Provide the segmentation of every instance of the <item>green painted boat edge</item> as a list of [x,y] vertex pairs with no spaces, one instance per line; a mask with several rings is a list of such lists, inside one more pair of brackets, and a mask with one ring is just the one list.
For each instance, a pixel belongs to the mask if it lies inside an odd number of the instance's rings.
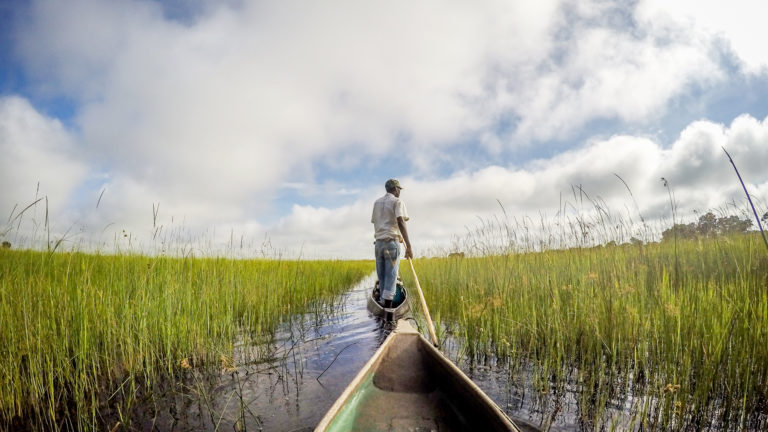
[[[376,364],[382,360],[383,354],[394,340],[393,336],[400,328],[400,324],[406,321],[398,321],[398,326],[387,338],[363,367],[334,403],[320,422],[315,429],[316,432],[329,431],[331,425],[350,399],[362,386],[366,378],[372,385],[373,373]],[[339,428],[339,424],[336,424],[335,428]],[[415,332],[409,324],[408,326]]]
[[368,396],[370,388],[373,386],[373,373],[368,373],[363,381],[361,381],[356,391],[351,394],[349,399],[341,408],[325,430],[330,432],[341,431],[349,431],[354,429],[353,426],[356,421],[358,405]]

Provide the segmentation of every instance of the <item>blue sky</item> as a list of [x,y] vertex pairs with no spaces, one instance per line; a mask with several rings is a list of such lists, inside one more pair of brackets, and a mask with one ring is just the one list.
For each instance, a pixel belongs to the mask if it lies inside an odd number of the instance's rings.
[[[368,257],[371,237],[370,208],[390,176],[402,179],[417,256],[465,247],[458,238],[500,214],[500,201],[510,218],[562,217],[562,202],[577,184],[610,207],[626,229],[614,234],[619,242],[639,233],[639,213],[660,227],[669,222],[667,191],[658,180],[664,176],[673,186],[681,217],[694,218],[698,212],[728,207],[742,214],[744,197],[721,147],[731,151],[763,213],[768,199],[768,52],[760,44],[768,38],[761,1],[679,1],[641,0],[629,2],[554,0],[531,2],[513,1],[337,2],[318,4],[290,1],[167,2],[74,0],[66,2],[2,2],[0,13],[0,215],[10,220],[38,196],[47,196],[52,232],[71,247],[125,248],[123,230],[131,234],[132,248],[154,251],[175,247],[194,247],[207,254],[223,251],[232,235],[246,239],[241,256],[262,254],[266,238],[274,253],[323,257]],[[0,234],[17,244],[40,245],[40,207],[4,227]],[[614,174],[620,175],[633,190],[636,205]],[[591,217],[588,209],[565,216],[575,219]]]

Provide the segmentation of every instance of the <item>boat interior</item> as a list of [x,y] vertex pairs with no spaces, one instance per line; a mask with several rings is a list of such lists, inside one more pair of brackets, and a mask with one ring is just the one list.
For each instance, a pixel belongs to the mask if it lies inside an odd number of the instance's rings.
[[393,337],[367,373],[358,384],[356,390],[351,393],[328,430],[383,431],[450,431],[473,430],[493,431],[500,430],[516,430],[514,426],[485,395],[481,392],[451,363],[414,331],[401,331],[399,326]]

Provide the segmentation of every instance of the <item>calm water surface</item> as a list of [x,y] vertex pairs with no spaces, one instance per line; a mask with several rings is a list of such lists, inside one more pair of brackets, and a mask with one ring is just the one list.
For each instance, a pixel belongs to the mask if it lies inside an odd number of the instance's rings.
[[[153,420],[144,422],[142,429],[156,430],[295,431],[312,430],[332,404],[384,340],[391,330],[390,325],[370,315],[366,308],[367,293],[376,279],[371,275],[352,288],[331,309],[292,318],[291,322],[280,326],[271,341],[253,344],[245,337],[235,348],[234,361],[231,367],[214,376],[194,373],[182,387],[159,403],[160,409],[151,409]],[[255,360],[266,356],[268,360]]]
[[[196,373],[180,389],[153,409],[152,423],[143,423],[144,430],[305,431],[311,431],[391,331],[391,325],[371,315],[366,308],[367,296],[376,278],[373,274],[352,288],[330,309],[297,317],[280,327],[271,341],[255,344],[244,341],[236,346],[233,364],[219,374],[203,376]],[[505,366],[492,363],[480,364],[462,359],[459,341],[448,336],[442,343],[442,351],[466,373],[516,422],[548,426],[553,430],[578,428],[575,416],[568,416],[565,411],[559,412],[557,422],[544,416],[546,406],[537,408],[535,397],[516,386],[511,386]],[[418,309],[418,301],[412,298],[412,307]],[[254,360],[266,357],[270,360]]]

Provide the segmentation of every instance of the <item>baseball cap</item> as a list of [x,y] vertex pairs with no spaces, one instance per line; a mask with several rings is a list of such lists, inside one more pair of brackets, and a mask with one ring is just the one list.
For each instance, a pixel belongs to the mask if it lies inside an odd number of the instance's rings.
[[396,179],[388,179],[385,184],[385,188],[388,189],[396,188],[403,189],[398,180]]

